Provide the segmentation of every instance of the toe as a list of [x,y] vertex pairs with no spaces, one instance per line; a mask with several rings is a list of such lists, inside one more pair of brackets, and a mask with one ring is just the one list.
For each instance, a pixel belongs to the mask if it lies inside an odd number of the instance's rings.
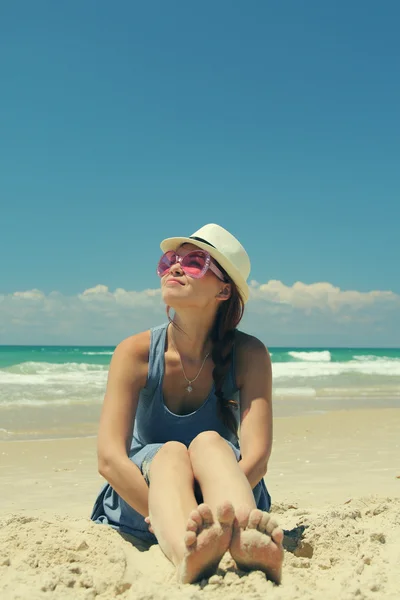
[[259,526],[263,515],[262,511],[258,509],[253,509],[255,510],[252,510],[249,516],[249,519],[247,528],[250,529],[257,529]]
[[235,514],[233,505],[229,502],[225,502],[217,508],[217,519],[221,525],[230,526],[232,525],[234,520]]
[[198,523],[193,519],[189,517],[186,529],[188,531],[196,533],[198,529]]
[[270,521],[270,516],[267,512],[263,512],[263,513],[262,517],[260,521],[259,530],[264,533],[268,533],[267,529],[269,521]]
[[208,505],[203,503],[198,506],[198,511],[201,516],[203,523],[204,526],[211,526],[214,522],[214,520],[211,509]]
[[271,536],[273,540],[276,544],[282,544],[284,535],[283,530],[279,527],[277,527],[272,531]]
[[239,526],[239,527],[244,529],[247,527],[249,518],[250,511],[248,507],[244,506],[240,506],[236,511],[236,519],[235,526]]
[[184,541],[187,548],[189,548],[196,544],[197,538],[197,537],[196,533],[192,531],[187,531],[184,537]]
[[198,510],[194,510],[190,513],[189,518],[189,519],[195,522],[197,526],[197,529],[201,527],[203,523],[203,520]]
[[277,522],[271,517],[270,517],[268,522],[266,526],[266,534],[267,532],[270,536],[272,533],[278,526]]

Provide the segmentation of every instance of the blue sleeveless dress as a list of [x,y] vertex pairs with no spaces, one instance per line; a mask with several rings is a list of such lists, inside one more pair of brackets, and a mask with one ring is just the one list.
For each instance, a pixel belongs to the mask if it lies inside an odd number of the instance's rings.
[[[166,337],[168,323],[151,329],[148,374],[146,385],[140,393],[133,430],[131,445],[128,455],[146,477],[151,460],[162,446],[169,441],[178,441],[188,446],[199,433],[212,430],[218,432],[232,448],[238,461],[240,459],[239,439],[226,427],[218,416],[217,403],[214,386],[203,404],[194,412],[184,415],[178,415],[171,412],[164,403],[162,389],[165,362],[164,361]],[[149,532],[143,516],[122,499],[107,482],[100,491],[95,503],[91,516],[93,521],[110,525],[122,532],[130,534],[149,542],[157,542],[155,536]],[[263,478],[252,491],[258,508],[265,511],[270,510],[271,500]],[[239,393],[235,379],[235,355],[230,370],[225,380],[223,388],[226,398],[234,398],[239,402]],[[238,423],[240,418],[240,409],[233,412]]]

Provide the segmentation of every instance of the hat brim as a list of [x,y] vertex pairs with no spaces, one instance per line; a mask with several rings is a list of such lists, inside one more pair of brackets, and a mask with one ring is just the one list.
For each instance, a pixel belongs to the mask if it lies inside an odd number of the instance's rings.
[[246,281],[236,267],[220,252],[214,247],[209,244],[196,240],[192,239],[189,237],[174,237],[172,238],[168,238],[163,240],[160,245],[162,251],[165,252],[172,250],[176,251],[183,243],[190,243],[208,252],[219,264],[226,272],[236,285],[245,304],[249,298],[249,287]]

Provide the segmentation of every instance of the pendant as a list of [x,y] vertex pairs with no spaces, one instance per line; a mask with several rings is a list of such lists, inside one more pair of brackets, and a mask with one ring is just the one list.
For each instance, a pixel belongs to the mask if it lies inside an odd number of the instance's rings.
[[189,384],[186,388],[186,389],[189,393],[192,392],[193,389],[191,385]]

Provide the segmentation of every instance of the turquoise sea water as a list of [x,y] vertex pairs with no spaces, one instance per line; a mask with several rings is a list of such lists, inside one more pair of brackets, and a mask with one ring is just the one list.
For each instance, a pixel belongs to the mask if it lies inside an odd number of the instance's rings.
[[[101,406],[105,391],[108,369],[114,347],[102,346],[0,346],[0,440],[41,439],[55,437],[76,437],[96,434]],[[280,417],[348,409],[386,407],[400,407],[400,349],[317,348],[270,348],[273,370],[274,415]]]
[[[108,368],[114,348],[107,346],[0,346],[0,407],[93,404],[101,403],[104,394]],[[273,366],[274,395],[276,399],[354,397],[387,397],[400,398],[400,349],[319,348],[270,348]]]

